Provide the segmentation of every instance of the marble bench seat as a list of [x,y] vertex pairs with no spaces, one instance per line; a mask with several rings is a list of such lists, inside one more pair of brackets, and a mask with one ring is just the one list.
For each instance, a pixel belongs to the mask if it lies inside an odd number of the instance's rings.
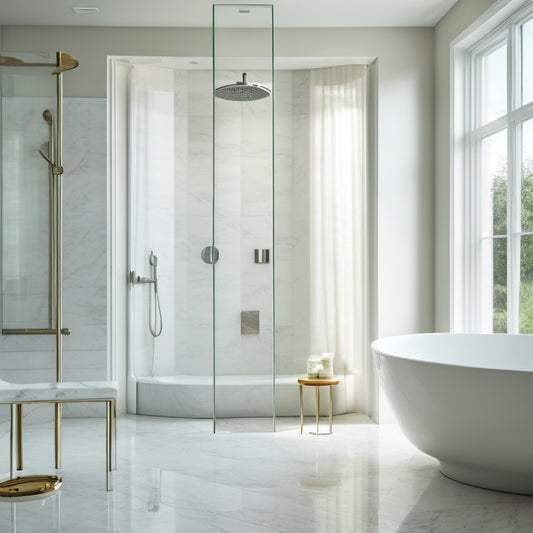
[[34,383],[22,384],[7,382],[0,379],[0,403],[8,404],[17,403],[50,402],[65,402],[100,401],[116,399],[118,394],[118,384],[113,381],[103,381],[48,383]]

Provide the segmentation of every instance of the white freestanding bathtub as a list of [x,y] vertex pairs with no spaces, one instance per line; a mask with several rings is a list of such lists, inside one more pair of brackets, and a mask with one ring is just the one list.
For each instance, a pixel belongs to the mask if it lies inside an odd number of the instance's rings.
[[371,344],[375,362],[381,382],[407,438],[420,450],[436,458],[440,463],[441,472],[452,479],[469,484],[502,491],[533,495],[533,336],[526,335],[440,334],[434,333],[402,336],[380,339]]

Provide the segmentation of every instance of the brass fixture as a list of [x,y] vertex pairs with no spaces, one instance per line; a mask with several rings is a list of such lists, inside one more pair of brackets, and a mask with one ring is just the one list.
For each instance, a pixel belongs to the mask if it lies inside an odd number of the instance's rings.
[[[49,165],[51,225],[50,234],[50,276],[49,291],[50,299],[49,328],[2,329],[3,335],[56,335],[56,382],[62,382],[62,363],[63,335],[70,335],[70,330],[62,325],[62,215],[63,193],[62,186],[63,164],[62,157],[63,113],[63,92],[62,73],[77,67],[80,63],[71,55],[62,51],[56,51],[56,63],[41,63],[27,62],[14,57],[0,56],[0,67],[55,67],[51,74],[56,76],[56,112],[55,123],[49,110],[43,111],[43,118],[49,125],[49,140],[42,146],[39,152]],[[35,483],[42,483],[52,491],[62,483],[58,476],[26,476],[13,481],[13,471],[10,480],[0,483],[0,491],[16,492],[20,495],[35,494]],[[55,405],[55,469],[61,468],[61,429],[62,403],[56,400]],[[18,451],[17,468],[22,470],[22,402],[12,411],[12,431],[15,418],[17,422],[16,447]],[[108,417],[111,409],[108,405]],[[40,489],[37,493],[44,492]]]
[[80,63],[71,55],[65,52],[59,51],[56,54],[56,63],[26,62],[18,58],[6,56],[0,56],[0,66],[30,67],[56,67],[52,73],[53,74],[58,74],[62,72],[76,68]]
[[14,478],[6,481],[0,484],[0,497],[15,497],[39,495],[54,491],[60,488],[62,481],[61,476],[53,475],[29,475],[27,476]]
[[[61,486],[62,478],[57,475],[33,475],[14,477],[14,459],[16,455],[16,470],[23,470],[23,440],[22,436],[23,414],[23,404],[54,403],[56,407],[65,403],[84,403],[105,402],[106,406],[106,490],[111,490],[110,472],[116,469],[116,398],[97,398],[90,399],[39,400],[16,403],[7,402],[11,407],[10,446],[10,478],[0,482],[0,497],[21,497],[42,494],[56,490]],[[56,432],[61,427],[56,425]]]

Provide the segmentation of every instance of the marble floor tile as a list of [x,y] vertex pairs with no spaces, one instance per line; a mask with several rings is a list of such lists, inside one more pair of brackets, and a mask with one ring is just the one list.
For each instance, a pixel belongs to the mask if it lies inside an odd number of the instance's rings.
[[[216,435],[212,433],[213,423],[209,420],[179,419],[126,415],[118,420],[118,469],[113,476],[115,491],[105,492],[104,419],[65,419],[63,423],[63,486],[54,496],[26,501],[0,501],[0,533],[210,533],[214,532],[251,533],[451,532],[533,532],[533,498],[485,490],[457,483],[441,475],[436,461],[415,449],[394,425],[375,426],[363,415],[341,415],[334,418],[334,434],[317,436],[309,434],[313,420],[307,419],[303,435],[299,434],[299,418],[278,418],[274,434],[271,419],[218,419]],[[25,474],[53,472],[53,428],[50,422],[29,424],[25,428]],[[0,455],[5,463],[1,468],[7,476],[9,445],[5,424],[0,427]]]

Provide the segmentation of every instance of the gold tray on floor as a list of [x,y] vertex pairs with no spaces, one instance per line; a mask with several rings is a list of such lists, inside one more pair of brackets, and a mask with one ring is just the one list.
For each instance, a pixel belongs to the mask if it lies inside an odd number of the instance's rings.
[[17,497],[43,494],[57,490],[61,486],[62,482],[61,476],[53,475],[30,475],[6,480],[0,483],[0,497]]

